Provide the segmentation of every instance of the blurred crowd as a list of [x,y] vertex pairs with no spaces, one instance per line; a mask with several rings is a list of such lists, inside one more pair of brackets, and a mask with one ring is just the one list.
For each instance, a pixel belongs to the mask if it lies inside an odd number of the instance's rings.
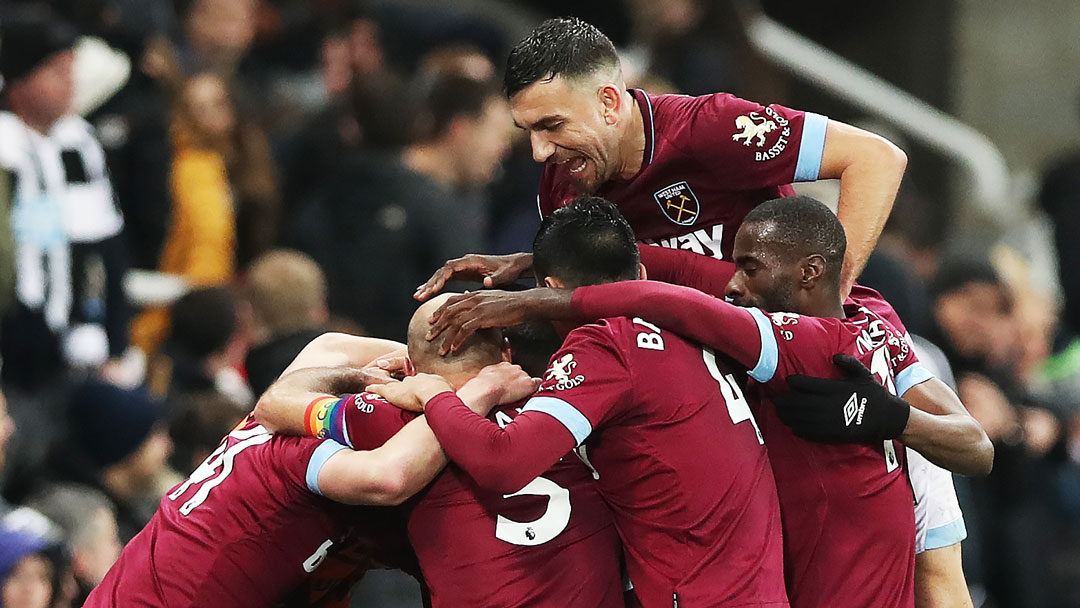
[[[0,349],[3,359],[0,410],[0,608],[76,607],[114,562],[122,545],[148,521],[162,494],[200,463],[309,340],[328,329],[400,339],[414,308],[413,290],[446,260],[470,252],[528,251],[538,222],[535,194],[541,168],[512,124],[498,82],[504,53],[521,33],[559,9],[596,21],[626,52],[630,83],[654,92],[747,92],[738,49],[725,41],[724,15],[704,0],[627,0],[601,11],[572,3],[479,1],[456,3],[330,0],[5,0],[0,6]],[[908,176],[889,225],[861,281],[884,293],[964,400],[996,445],[995,471],[986,479],[956,479],[966,519],[965,566],[977,606],[1080,606],[1080,275],[1073,263],[1080,204],[1080,159],[1067,157],[1045,173],[1038,212],[1053,228],[1060,288],[1046,286],[1023,247],[1004,241],[955,252],[918,211],[944,197],[918,191],[919,176]],[[398,605],[374,591],[375,605]]]

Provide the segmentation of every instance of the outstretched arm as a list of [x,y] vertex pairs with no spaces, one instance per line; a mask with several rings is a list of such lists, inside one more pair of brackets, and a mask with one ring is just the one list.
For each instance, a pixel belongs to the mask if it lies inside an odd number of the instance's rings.
[[432,339],[445,332],[442,349],[443,354],[460,346],[470,334],[483,328],[512,326],[530,319],[593,321],[604,318],[639,316],[661,327],[724,353],[751,369],[757,366],[762,353],[762,335],[772,336],[769,317],[759,310],[740,308],[692,288],[653,281],[625,281],[578,288],[572,291],[547,288],[537,288],[520,292],[480,291],[453,297],[433,313],[428,339]]
[[346,366],[362,368],[381,358],[386,358],[406,355],[406,346],[402,343],[383,339],[350,335],[345,333],[329,332],[314,338],[297,356],[283,372],[282,376],[294,371],[309,367],[335,367]]
[[840,179],[840,193],[837,214],[847,236],[847,245],[842,278],[842,294],[845,298],[862,270],[875,246],[890,212],[907,164],[907,158],[904,152],[882,137],[843,123],[830,120],[827,126],[825,142],[818,179]]
[[560,422],[545,413],[524,411],[503,429],[493,422],[470,411],[454,393],[444,392],[427,402],[425,415],[450,458],[461,467],[481,486],[505,493],[515,493],[553,465],[576,446],[575,439]]
[[329,458],[318,473],[318,487],[322,495],[340,503],[390,506],[400,504],[431,482],[447,463],[446,457],[423,417],[410,422],[379,448],[369,451],[340,450]]
[[902,397],[911,405],[910,415],[900,439],[904,444],[919,452],[928,460],[955,473],[973,476],[989,475],[993,467],[994,447],[979,423],[969,414],[956,394],[940,380],[933,378],[909,389]]
[[423,301],[442,290],[448,280],[481,281],[485,287],[491,287],[516,280],[532,269],[532,253],[518,253],[506,255],[493,255],[469,254],[459,258],[449,260],[430,277],[427,282],[417,287],[413,298]]
[[304,410],[321,398],[336,395],[363,391],[368,385],[380,380],[374,378],[365,370],[348,367],[308,367],[285,374],[267,389],[257,402],[253,414],[256,420],[271,432],[292,435],[307,435],[309,425]]
[[578,288],[573,291],[572,307],[580,319],[587,320],[623,316],[639,316],[667,330],[725,353],[749,369],[754,369],[763,355],[762,335],[772,336],[771,319],[758,309],[740,308],[692,288],[651,281],[626,281]]
[[[990,472],[993,462],[994,448],[980,425],[967,412],[960,400],[946,384],[928,374],[903,382],[896,382],[901,395],[894,395],[858,360],[848,355],[836,355],[833,360],[846,376],[842,380],[789,375],[786,382],[794,391],[774,395],[773,400],[780,418],[799,436],[812,441],[869,443],[890,439],[899,439],[935,464],[956,473],[967,475],[984,475]],[[915,373],[922,368],[908,367]]]
[[575,447],[575,439],[557,419],[546,414],[527,410],[536,398],[526,404],[523,412],[504,428],[468,407],[460,395],[451,391],[449,385],[439,382],[432,377],[421,374],[401,382],[374,386],[372,390],[392,403],[410,408],[419,403],[424,409],[425,417],[449,456],[482,486],[506,493],[518,491]]
[[[402,426],[402,413],[384,402],[366,396],[363,402],[358,395],[338,399],[330,395],[321,395],[316,398],[304,416],[307,434],[330,437],[339,443],[376,448],[369,451],[338,450],[323,464],[317,476],[319,493],[344,504],[399,505],[429,483],[447,463],[445,455],[423,415]],[[498,403],[518,401],[534,391],[537,383],[517,366],[507,363],[487,366],[475,377],[459,389],[459,401],[472,415],[483,416]],[[450,385],[436,375],[410,378],[431,393],[451,390]],[[313,424],[312,405],[325,416]],[[364,410],[356,408],[357,403],[367,406]]]

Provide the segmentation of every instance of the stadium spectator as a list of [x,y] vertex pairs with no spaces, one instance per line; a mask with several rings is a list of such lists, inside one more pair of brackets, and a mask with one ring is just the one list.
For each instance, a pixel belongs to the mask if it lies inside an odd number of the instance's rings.
[[1054,467],[1047,458],[1059,439],[1059,426],[1053,415],[1032,399],[1016,369],[1019,329],[1014,313],[1015,296],[989,261],[979,258],[945,259],[929,286],[932,303],[933,341],[945,352],[956,373],[958,393],[995,445],[995,472],[985,479],[970,480],[972,499],[966,507],[979,523],[980,561],[985,571],[972,578],[985,581],[990,594],[1001,606],[1050,606],[1051,577],[1047,569],[1035,565],[1029,557],[1043,551],[1052,552],[1058,532],[1044,493],[1053,483]]
[[61,584],[67,565],[63,555],[64,547],[50,536],[50,522],[34,512],[23,509],[0,520],[0,606],[7,608],[49,608],[55,598],[59,607],[64,608]]
[[67,437],[53,448],[45,470],[39,474],[39,489],[49,482],[72,482],[84,484],[99,490],[114,503],[121,539],[127,541],[149,520],[163,491],[175,483],[178,477],[165,466],[173,446],[164,424],[167,411],[163,403],[151,397],[144,390],[128,390],[104,383],[90,382],[78,388],[72,395],[66,421]]
[[[189,286],[223,285],[232,278],[235,265],[236,227],[233,193],[229,183],[224,152],[230,132],[235,126],[235,113],[229,101],[225,83],[217,76],[202,74],[189,80],[181,94],[172,130],[175,153],[172,163],[172,220],[159,265],[160,272],[181,276]],[[133,334],[135,343],[147,354],[155,354],[168,331],[169,318],[166,309],[158,307],[147,310],[134,321]]]
[[149,383],[153,394],[166,398],[173,409],[169,424],[169,434],[175,450],[170,461],[176,471],[187,472],[194,468],[231,428],[253,406],[253,396],[245,381],[236,370],[243,358],[248,339],[238,308],[239,303],[229,288],[213,287],[194,290],[180,298],[172,307],[172,327],[161,353],[151,362]]
[[38,2],[6,15],[0,25],[4,46],[0,69],[7,83],[2,94],[7,111],[0,114],[0,164],[15,176],[14,203],[10,218],[16,245],[16,289],[19,305],[5,317],[5,326],[13,332],[4,343],[5,380],[31,389],[54,378],[65,366],[95,368],[126,351],[128,343],[128,312],[121,282],[128,263],[122,241],[123,219],[116,206],[101,147],[88,123],[70,113],[74,90],[73,71],[75,29]]
[[362,8],[350,2],[335,18],[324,36],[320,49],[320,74],[325,98],[324,107],[308,120],[295,135],[285,138],[284,152],[279,156],[282,171],[284,209],[281,216],[285,226],[296,216],[302,203],[314,194],[321,179],[336,169],[347,155],[361,144],[362,137],[358,123],[350,104],[350,94],[355,87],[363,87],[368,80],[384,74],[385,70],[383,50],[380,44],[378,23]]
[[247,291],[255,319],[255,343],[247,354],[244,365],[253,394],[261,395],[309,342],[324,332],[329,316],[326,300],[326,277],[312,258],[299,252],[287,250],[274,250],[263,255],[250,266],[247,275]]
[[247,329],[239,313],[239,303],[228,287],[209,287],[194,290],[180,298],[172,307],[173,323],[161,356],[154,360],[150,383],[151,389],[155,394],[182,401],[206,393],[220,394],[242,410],[252,405],[251,393],[235,369],[242,361],[247,342]]
[[226,76],[232,76],[251,46],[256,32],[257,0],[176,0],[177,12],[182,18],[184,37],[179,46],[181,65],[187,74],[209,71]]
[[[291,239],[295,247],[311,255],[326,272],[331,313],[353,319],[375,336],[402,339],[413,306],[408,294],[428,273],[431,263],[440,264],[448,252],[457,255],[483,247],[485,218],[482,188],[491,180],[508,143],[509,131],[504,103],[490,86],[460,77],[447,77],[430,84],[427,93],[408,98],[392,78],[374,79],[358,91],[355,105],[364,146],[343,163],[343,167],[323,180],[319,193],[307,203]],[[424,101],[424,111],[417,127],[424,137],[411,144],[409,138],[415,123],[409,108],[417,96]],[[390,264],[372,263],[372,260],[395,260]]]
[[122,547],[115,515],[115,508],[101,492],[85,485],[70,483],[62,483],[49,486],[26,503],[28,507],[40,513],[57,525],[64,534],[70,553],[72,573],[78,588],[74,606],[81,606],[89,593],[103,578],[118,556]]

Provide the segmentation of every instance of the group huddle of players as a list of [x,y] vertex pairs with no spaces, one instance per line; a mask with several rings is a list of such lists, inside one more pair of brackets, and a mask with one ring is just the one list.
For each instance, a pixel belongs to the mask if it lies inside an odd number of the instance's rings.
[[[205,462],[163,498],[155,517],[130,543],[85,606],[345,606],[349,586],[369,568],[401,568],[419,577],[429,605],[437,607],[899,607],[970,604],[952,553],[916,569],[917,551],[957,546],[964,533],[947,471],[984,475],[992,465],[993,447],[952,391],[922,365],[893,309],[877,293],[854,283],[887,217],[906,163],[903,153],[881,138],[815,114],[756,104],[721,93],[691,98],[625,89],[616,52],[604,34],[576,19],[546,21],[511,51],[504,82],[516,125],[528,131],[536,160],[546,164],[537,199],[543,219],[530,254],[452,259],[415,293],[421,304],[408,327],[408,344],[331,333],[312,341]],[[433,297],[449,279],[482,280],[488,288],[532,273],[539,287],[523,291],[486,290]],[[793,195],[790,182],[841,178],[839,214],[813,199]],[[933,462],[917,469],[939,481],[916,481],[915,457]]]

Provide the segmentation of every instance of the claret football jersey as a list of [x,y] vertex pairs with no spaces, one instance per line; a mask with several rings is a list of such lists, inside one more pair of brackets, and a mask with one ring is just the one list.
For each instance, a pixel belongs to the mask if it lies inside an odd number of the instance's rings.
[[[452,464],[408,503],[408,534],[428,586],[433,607],[506,608],[516,607],[613,608],[624,607],[619,541],[608,507],[598,493],[589,470],[575,455],[569,454],[517,492],[508,495],[478,487],[464,472]],[[380,446],[417,415],[394,407],[376,395],[365,393],[345,396],[344,433],[355,449],[373,449]],[[514,406],[500,406],[488,418],[502,426],[511,423],[520,410]]]
[[766,447],[743,392],[745,372],[716,354],[640,318],[617,317],[573,329],[553,359],[539,392],[527,402],[524,412],[538,411],[554,417],[573,435],[580,457],[591,466],[600,492],[612,508],[626,554],[628,572],[638,598],[645,607],[672,606],[788,606],[783,579],[780,519],[775,487]]
[[[764,106],[723,92],[695,97],[680,95],[651,95],[639,90],[630,91],[642,112],[645,134],[644,164],[635,176],[626,180],[615,179],[603,184],[596,194],[616,203],[640,241],[730,260],[735,233],[749,211],[766,200],[792,194],[791,182],[818,180],[828,121],[825,116],[774,105]],[[544,169],[538,191],[538,205],[542,217],[570,203],[577,195],[566,165],[548,164]]]
[[352,522],[362,521],[362,510],[334,503],[319,494],[318,475],[323,463],[343,446],[327,440],[272,435],[250,418],[241,423],[193,473],[164,496],[152,520],[127,544],[118,560],[85,603],[86,607],[253,608],[277,605],[320,566],[328,554],[352,542]]
[[[787,313],[757,314],[762,343],[762,364],[750,372],[758,384],[749,387],[773,463],[785,532],[785,555],[790,597],[794,606],[833,607],[841,597],[846,607],[913,607],[915,528],[912,489],[907,475],[904,445],[891,439],[875,445],[814,443],[797,437],[777,416],[769,395],[786,389],[786,377],[794,373],[828,378],[841,376],[831,361],[834,353],[855,355],[892,393],[903,395],[908,389],[931,378],[902,334],[880,311],[892,310],[874,291],[865,289],[845,307],[845,319],[814,318]],[[851,416],[858,415],[857,407],[851,407]]]

